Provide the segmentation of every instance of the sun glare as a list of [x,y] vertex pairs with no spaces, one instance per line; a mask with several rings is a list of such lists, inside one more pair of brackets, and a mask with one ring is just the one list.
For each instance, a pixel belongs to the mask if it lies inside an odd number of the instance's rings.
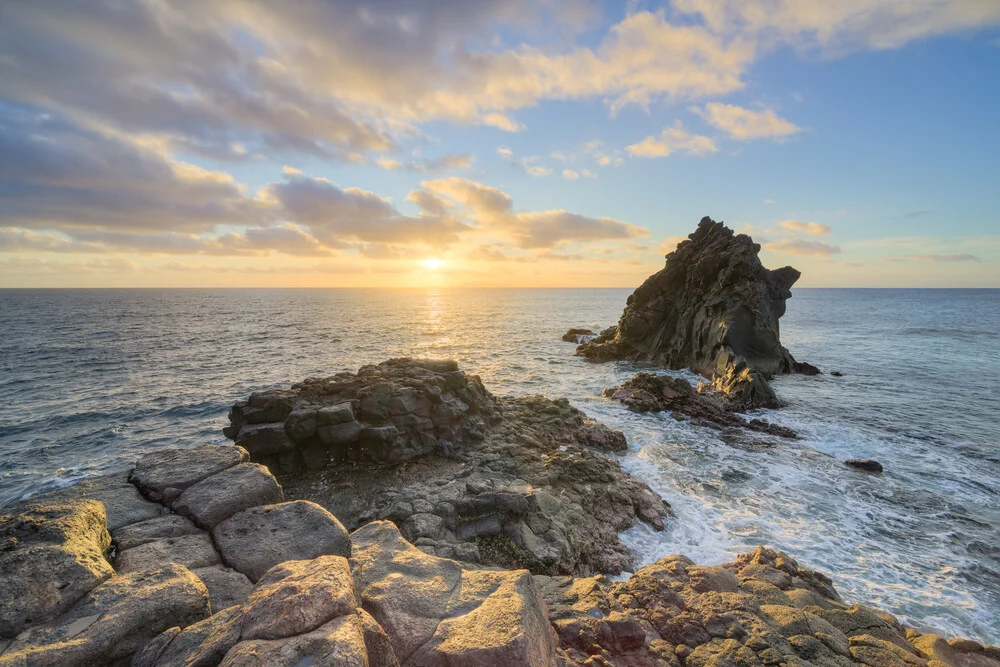
[[428,270],[437,270],[441,268],[445,265],[445,261],[441,259],[433,258],[428,258],[430,259],[421,260],[421,264]]

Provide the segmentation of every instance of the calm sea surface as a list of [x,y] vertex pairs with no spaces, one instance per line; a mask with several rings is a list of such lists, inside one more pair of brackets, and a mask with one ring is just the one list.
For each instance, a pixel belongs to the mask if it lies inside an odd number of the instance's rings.
[[[580,409],[627,433],[631,448],[622,465],[664,495],[678,515],[663,534],[637,526],[623,537],[646,563],[668,553],[684,553],[702,563],[720,563],[753,545],[768,544],[783,549],[808,566],[828,571],[845,598],[885,607],[911,624],[1000,644],[1000,290],[795,290],[782,323],[782,340],[797,359],[819,365],[827,375],[779,378],[774,387],[788,407],[762,415],[799,431],[801,441],[734,439],[660,415],[636,415],[600,397],[604,387],[624,381],[642,367],[628,363],[592,365],[572,356],[573,346],[558,339],[569,326],[614,324],[631,290],[0,290],[0,505],[124,466],[153,449],[221,442],[228,406],[250,393],[399,356],[450,357],[481,377],[493,393],[567,396]],[[876,458],[887,468],[883,476],[864,475],[840,464],[845,458]]]

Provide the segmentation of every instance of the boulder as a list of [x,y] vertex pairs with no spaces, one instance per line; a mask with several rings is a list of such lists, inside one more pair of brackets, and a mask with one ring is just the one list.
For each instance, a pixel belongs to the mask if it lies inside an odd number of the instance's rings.
[[207,445],[185,450],[162,450],[148,454],[139,459],[129,479],[148,497],[158,502],[169,503],[186,489],[207,478],[247,460],[249,456],[248,452],[241,447],[230,445]]
[[243,574],[233,569],[220,565],[213,565],[192,570],[208,590],[213,614],[232,606],[242,604],[246,599],[253,588],[253,583]]
[[49,624],[35,627],[19,635],[0,659],[0,664],[44,666],[118,664],[128,659],[159,633],[174,626],[183,627],[207,617],[209,613],[209,597],[205,587],[198,578],[182,565],[168,564],[159,568],[139,571],[113,577],[91,591],[70,610]]
[[849,459],[844,462],[847,466],[857,469],[875,473],[882,473],[884,470],[883,466],[878,461],[871,459],[867,459],[863,460],[859,459]]
[[288,410],[272,410],[267,416],[284,415],[280,421],[262,422],[248,420],[249,401],[236,404],[230,412],[230,426],[223,432],[249,450],[252,460],[260,462],[281,473],[320,468],[347,460],[395,464],[439,451],[441,440],[458,447],[480,439],[484,426],[494,418],[495,400],[483,387],[479,378],[458,372],[455,362],[414,359],[393,359],[381,364],[362,367],[357,374],[341,373],[328,378],[310,379],[287,390],[257,393],[251,397],[257,402],[286,406]]
[[151,542],[165,538],[178,537],[195,534],[201,532],[195,524],[185,517],[172,514],[162,516],[126,526],[113,532],[112,539],[118,546],[119,551],[127,550]]
[[[186,628],[170,628],[137,655],[133,665],[137,667],[163,667],[224,664],[243,664],[238,660],[250,660],[257,650],[277,661],[263,664],[298,664],[296,660],[283,663],[281,656],[299,655],[304,660],[311,649],[336,656],[334,640],[322,641],[334,629],[329,624],[341,618],[349,618],[359,634],[362,656],[365,645],[362,620],[359,615],[350,566],[344,557],[324,556],[309,561],[288,561],[271,569],[261,579],[244,602],[223,610],[206,620]],[[228,653],[241,644],[245,645],[227,658]],[[285,646],[282,641],[301,637]],[[317,662],[309,664],[339,664],[335,662]]]
[[394,654],[402,663],[415,665],[498,664],[549,665],[555,661],[555,634],[549,623],[544,603],[529,573],[525,571],[464,571],[453,561],[426,555],[404,540],[395,526],[386,521],[369,524],[352,534],[355,552],[352,562],[363,606],[386,632],[391,640]]
[[115,562],[115,568],[119,574],[157,567],[167,563],[177,563],[190,569],[201,568],[219,564],[220,559],[208,534],[200,531],[194,534],[164,538],[143,544],[120,552]]
[[349,534],[334,516],[315,503],[301,500],[251,508],[237,513],[214,528],[213,537],[225,562],[255,582],[273,566],[290,560],[308,560],[324,555],[337,555],[347,557],[351,556],[351,543]]
[[579,345],[587,342],[598,334],[597,333],[587,328],[570,328],[561,338],[562,341],[569,342]]
[[253,507],[279,502],[283,499],[281,487],[266,467],[253,463],[241,463],[206,478],[190,487],[174,502],[173,509],[178,513],[189,517],[200,526],[209,529],[240,511]]
[[105,506],[99,501],[77,499],[21,504],[0,514],[0,637],[13,637],[30,626],[45,622],[68,609],[94,588],[113,575],[114,571],[103,555],[112,542],[106,526]]
[[[775,270],[764,269],[758,256],[761,247],[745,234],[736,234],[722,223],[704,217],[693,234],[666,257],[666,267],[648,278],[629,298],[618,325],[577,348],[577,354],[594,361],[621,359],[652,361],[673,369],[691,369],[709,378],[727,378],[719,384],[720,391],[731,392],[751,406],[765,405],[771,394],[766,380],[775,374],[794,372],[796,362],[779,341],[779,318],[785,313],[785,301],[792,296],[790,289],[801,274],[790,266]],[[742,388],[747,381],[755,383],[752,389]]]
[[770,400],[754,396],[754,383],[750,379],[741,387],[721,391],[714,387],[701,384],[696,389],[684,378],[642,372],[623,384],[605,389],[604,396],[620,402],[634,412],[670,412],[677,420],[687,416],[695,424],[717,428],[742,428],[782,437],[797,438],[797,434],[792,430],[758,419],[748,420],[733,412],[751,407],[751,403]]
[[363,628],[359,617],[356,613],[337,618],[310,632],[282,639],[241,641],[231,648],[220,663],[220,667],[270,667],[276,665],[301,665],[339,667],[370,667],[365,642]]
[[227,653],[239,640],[240,630],[238,621],[242,613],[242,606],[232,606],[222,610],[203,620],[183,628],[173,627],[166,630],[151,641],[135,655],[131,667],[205,667],[218,665]]
[[134,485],[128,482],[128,471],[87,479],[69,487],[46,495],[33,500],[84,499],[94,499],[104,504],[107,516],[107,528],[112,533],[125,526],[155,518],[166,514],[167,510],[160,504],[146,500]]

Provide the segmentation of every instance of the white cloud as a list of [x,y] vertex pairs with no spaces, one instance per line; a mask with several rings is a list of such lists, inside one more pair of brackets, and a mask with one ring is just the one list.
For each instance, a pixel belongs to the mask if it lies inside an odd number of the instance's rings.
[[825,224],[814,222],[803,222],[795,220],[788,220],[778,223],[779,226],[789,230],[802,233],[813,236],[827,236],[830,232],[830,226]]
[[713,102],[706,104],[704,108],[692,107],[691,111],[701,116],[707,123],[728,134],[731,138],[742,141],[760,138],[772,138],[779,139],[800,132],[801,128],[786,120],[781,118],[770,108],[756,111],[733,105]]
[[770,242],[764,242],[765,247],[770,251],[782,254],[800,256],[808,256],[825,257],[842,252],[840,247],[825,242],[815,241],[809,241],[797,239],[785,239],[780,241]]
[[580,178],[580,174],[576,171],[569,169],[563,169],[562,174],[563,178],[569,180],[576,180]]
[[797,0],[674,0],[673,4],[679,11],[700,14],[713,33],[719,35],[737,35],[767,44],[782,42],[805,48],[817,48],[830,56],[861,49],[884,49],[898,47],[917,39],[980,28],[1000,23],[1000,4],[989,0],[842,0],[836,2]]
[[659,136],[648,136],[641,141],[628,146],[626,150],[631,156],[647,158],[665,157],[676,151],[682,151],[688,154],[697,155],[703,155],[717,151],[718,149],[714,141],[710,137],[689,133],[679,122],[672,127],[664,128]]
[[420,183],[424,189],[453,201],[480,232],[500,234],[512,240],[518,247],[526,249],[541,248],[550,248],[563,243],[577,243],[604,240],[619,240],[648,236],[647,230],[610,218],[595,218],[560,210],[533,212],[514,211],[512,197],[498,189],[462,178],[452,177]]

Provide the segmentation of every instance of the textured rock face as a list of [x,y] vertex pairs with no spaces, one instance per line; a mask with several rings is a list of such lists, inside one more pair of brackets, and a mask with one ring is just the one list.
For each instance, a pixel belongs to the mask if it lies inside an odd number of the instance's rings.
[[0,637],[12,637],[28,627],[48,620],[69,608],[95,587],[113,574],[110,564],[105,560],[104,553],[111,543],[104,506],[96,500],[62,500],[57,499],[31,503],[10,508],[11,513],[0,515]]
[[556,652],[555,635],[549,624],[545,606],[530,574],[525,571],[464,571],[453,561],[426,555],[404,540],[393,524],[377,521],[352,534],[355,552],[353,566],[363,606],[389,635],[396,658],[405,665],[514,665],[545,666],[553,664]]
[[35,627],[19,635],[0,658],[0,665],[112,665],[128,659],[159,633],[174,625],[187,625],[207,617],[210,613],[208,591],[198,578],[183,566],[170,564],[158,568],[145,570],[111,578],[90,592],[65,614],[49,624]]
[[461,373],[454,361],[395,359],[380,364],[362,367],[357,374],[343,373],[324,379],[308,379],[287,391],[273,391],[254,394],[248,400],[233,407],[225,434],[250,451],[251,458],[283,472],[318,468],[348,460],[382,463],[398,463],[437,452],[447,452],[482,439],[485,430],[494,418],[496,400],[486,391],[478,377]]
[[781,437],[796,438],[796,433],[790,429],[756,419],[748,420],[730,410],[732,401],[714,390],[696,390],[686,379],[646,373],[640,373],[622,385],[605,389],[604,395],[620,402],[635,412],[670,412],[675,419],[690,418],[692,423],[717,429],[742,428]]
[[594,360],[629,359],[653,361],[673,369],[689,368],[709,378],[734,373],[737,377],[746,369],[765,378],[795,370],[795,360],[780,343],[778,321],[785,311],[785,302],[791,295],[790,288],[801,274],[790,266],[771,271],[763,267],[758,257],[760,246],[743,234],[736,235],[727,227],[706,217],[698,224],[698,229],[667,256],[665,268],[650,277],[631,296],[617,326],[605,331],[597,338],[580,346],[576,353]]
[[[859,605],[849,606],[842,602],[827,576],[802,568],[789,556],[763,547],[723,566],[700,567],[684,556],[669,556],[643,568],[625,582],[614,583],[601,576],[585,579],[562,577],[536,577],[568,664],[666,665],[690,667],[794,665],[841,667],[863,664],[873,667],[1000,667],[1000,649],[962,640],[944,640],[903,627],[892,615]],[[958,653],[958,645],[968,652]]]
[[236,514],[220,524],[213,531],[214,539],[225,561],[256,582],[272,567],[285,561],[310,559],[325,555],[337,555],[347,557],[351,556],[351,541],[348,533],[334,516],[315,503],[302,500],[252,508]]
[[[359,434],[354,445],[329,449],[312,463],[325,465],[315,472],[296,466],[281,479],[288,498],[315,501],[353,529],[368,522],[387,519],[397,523],[405,536],[427,553],[470,563],[485,563],[555,574],[583,574],[631,570],[634,558],[617,536],[640,519],[659,530],[670,508],[644,484],[627,475],[611,453],[628,450],[624,435],[590,419],[561,399],[554,401],[539,397],[495,398],[476,377],[460,372],[454,362],[399,359],[345,374],[295,385],[293,390],[258,394],[233,409],[234,428],[249,413],[251,419],[285,415],[285,422],[243,424],[230,436],[243,439],[248,428],[256,435],[262,426],[292,442],[302,435],[289,461],[305,464],[322,428],[355,424]],[[390,434],[398,449],[366,448],[366,433]],[[263,453],[261,460],[284,460]]]

